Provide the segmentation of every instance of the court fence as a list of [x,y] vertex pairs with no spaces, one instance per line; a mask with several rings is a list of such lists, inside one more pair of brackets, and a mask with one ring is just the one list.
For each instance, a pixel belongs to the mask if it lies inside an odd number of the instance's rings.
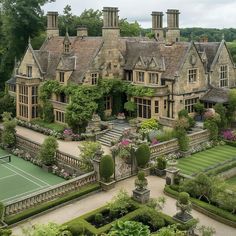
[[24,197],[12,201],[5,204],[5,211],[4,215],[5,217],[20,213],[25,210],[32,208],[41,204],[47,202],[57,199],[62,196],[66,194],[74,191],[78,191],[81,187],[91,183],[95,183],[97,180],[96,174],[93,170],[93,172],[88,173],[67,181],[50,187],[39,191]]

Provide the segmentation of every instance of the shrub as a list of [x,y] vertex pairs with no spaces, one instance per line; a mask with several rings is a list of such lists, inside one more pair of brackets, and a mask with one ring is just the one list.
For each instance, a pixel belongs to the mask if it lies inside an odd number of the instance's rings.
[[8,236],[12,235],[12,230],[8,229],[0,229],[0,236]]
[[174,138],[175,138],[176,134],[175,135],[175,131],[171,130],[164,130],[166,131],[159,132],[156,136],[157,141],[161,142],[168,141]]
[[177,135],[178,143],[180,151],[187,151],[189,148],[189,138],[188,138],[186,130],[183,128],[178,128],[176,133]]
[[101,144],[97,142],[87,141],[86,142],[82,142],[82,145],[80,146],[79,147],[81,153],[80,156],[85,167],[86,171],[90,171],[93,170],[92,160],[98,152],[102,153],[102,151]]
[[210,139],[213,141],[217,141],[218,139],[218,135],[219,131],[218,126],[215,120],[213,119],[207,119],[204,123],[204,128],[206,128],[210,133]]
[[3,120],[3,124],[2,141],[3,145],[7,147],[14,147],[16,142],[16,129],[15,131],[16,125],[16,121],[13,119],[12,118],[11,113],[5,112],[2,115]]
[[186,118],[188,121],[189,127],[186,128],[192,127],[196,124],[195,123],[194,119],[190,116],[188,115],[188,111],[184,109],[180,111],[179,110],[178,115],[179,119]]
[[165,157],[162,156],[162,157],[157,158],[157,168],[161,170],[162,170],[166,169],[167,163],[167,159],[166,161]]
[[188,115],[188,111],[185,109],[180,110],[178,113],[178,117],[180,118],[189,116]]
[[136,151],[135,154],[136,159],[138,167],[144,168],[148,163],[150,159],[150,157],[151,155],[149,146],[146,144],[141,144]]
[[56,156],[55,158],[56,151],[58,147],[58,144],[56,138],[49,136],[49,137],[45,139],[40,149],[39,153],[39,157],[43,164],[48,166],[52,165],[56,163]]
[[108,204],[108,209],[109,207],[110,213],[114,216],[116,216],[119,211],[121,215],[124,215],[128,213],[128,207],[132,206],[131,205],[131,199],[128,193],[124,190],[120,190],[118,194],[114,197],[112,199]]
[[106,155],[102,157],[101,160],[99,167],[99,170],[101,178],[106,182],[109,182],[112,175],[113,175],[114,171],[114,162],[111,156],[110,155]]
[[203,104],[198,101],[195,105],[194,103],[194,107],[193,105],[195,111],[200,115],[202,115],[204,113],[205,107],[204,109],[204,104]]
[[188,204],[190,197],[188,193],[184,192],[180,192],[178,197],[178,201],[182,204]]
[[148,119],[141,122],[141,129],[146,130],[144,129],[155,130],[159,128],[159,125],[156,119],[154,118],[150,118],[152,119]]
[[1,115],[5,112],[8,112],[12,114],[13,117],[15,117],[16,111],[15,99],[8,94],[3,95],[5,96],[0,96],[0,117],[1,119]]
[[96,224],[100,224],[104,221],[103,216],[101,213],[96,213],[98,214],[95,214],[94,220]]
[[135,112],[137,108],[136,104],[132,101],[129,101],[124,104],[124,108],[128,113],[129,111],[129,116],[131,116],[133,115],[131,114]]
[[42,116],[43,120],[47,123],[52,123],[54,121],[53,106],[49,101],[48,101],[44,103],[42,107]]
[[108,236],[123,236],[127,235],[132,236],[149,236],[150,234],[149,227],[142,224],[143,223],[132,221],[118,221],[114,224],[113,224]]

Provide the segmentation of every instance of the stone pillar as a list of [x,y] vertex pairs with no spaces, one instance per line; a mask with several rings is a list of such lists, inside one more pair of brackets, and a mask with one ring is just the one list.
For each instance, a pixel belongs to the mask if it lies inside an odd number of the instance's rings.
[[163,12],[152,12],[152,31],[155,35],[155,38],[159,41],[164,41],[164,37],[163,20],[163,14],[164,16]]
[[165,168],[166,174],[166,184],[168,185],[172,185],[176,184],[174,182],[175,176],[176,178],[180,170],[178,168],[174,167],[170,167],[166,169]]
[[58,19],[58,12],[48,12],[47,15],[47,35],[50,39],[50,37],[54,37],[59,36]]
[[96,177],[97,181],[100,181],[101,177],[100,179],[100,174],[99,170],[100,162],[102,160],[94,159],[93,161],[93,165],[95,173],[96,173]]
[[166,37],[167,43],[172,43],[180,41],[180,37],[179,20],[179,14],[180,14],[179,10],[172,9],[168,9],[167,12],[167,30]]

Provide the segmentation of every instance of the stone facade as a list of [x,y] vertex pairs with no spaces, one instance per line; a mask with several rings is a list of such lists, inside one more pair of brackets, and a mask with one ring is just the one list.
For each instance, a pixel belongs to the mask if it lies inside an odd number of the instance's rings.
[[[154,117],[163,120],[167,124],[173,124],[173,119],[177,118],[178,110],[187,109],[190,114],[194,112],[193,105],[207,94],[212,86],[219,89],[224,88],[233,88],[236,82],[235,67],[224,40],[218,43],[198,42],[180,42],[179,17],[180,11],[171,9],[167,10],[167,28],[163,28],[163,12],[152,12],[152,31],[155,37],[151,39],[143,37],[120,37],[118,9],[106,7],[103,10],[104,20],[104,26],[102,32],[102,37],[88,37],[86,28],[78,28],[76,36],[59,36],[57,12],[48,12],[47,39],[39,50],[33,50],[30,43],[23,58],[15,69],[13,78],[7,82],[10,94],[16,97],[17,111],[17,117],[29,121],[39,116],[36,108],[40,102],[37,97],[39,84],[45,80],[54,79],[64,85],[73,84],[80,86],[97,84],[98,79],[107,78],[111,79],[116,78],[128,81],[135,86],[147,87],[153,89],[155,95],[148,97],[130,97],[137,105],[137,118],[144,119]],[[65,123],[65,109],[70,100],[61,93],[59,96],[53,95],[51,99],[54,108],[55,122]],[[107,115],[111,114],[112,107],[105,111]]]

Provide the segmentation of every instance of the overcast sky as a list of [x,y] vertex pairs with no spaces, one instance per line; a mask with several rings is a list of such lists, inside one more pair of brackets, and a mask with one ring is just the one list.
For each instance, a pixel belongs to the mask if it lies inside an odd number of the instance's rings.
[[144,28],[151,28],[151,17],[150,15],[152,11],[161,11],[166,12],[166,9],[179,9],[181,13],[180,18],[180,27],[198,27],[221,28],[236,28],[236,0],[57,0],[53,3],[49,3],[43,7],[45,11],[58,11],[62,14],[64,6],[68,4],[71,5],[73,14],[79,15],[84,9],[88,9],[90,8],[102,10],[103,6],[110,7],[118,7],[120,11],[119,16],[126,19],[131,22],[137,20]]

